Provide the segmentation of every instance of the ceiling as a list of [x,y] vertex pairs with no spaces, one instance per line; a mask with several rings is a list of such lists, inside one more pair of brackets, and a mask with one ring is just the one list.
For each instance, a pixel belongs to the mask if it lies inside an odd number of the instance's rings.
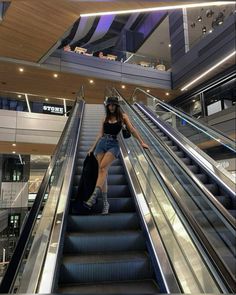
[[[104,95],[106,87],[116,87],[127,99],[131,97],[132,93],[136,86],[137,85],[126,84],[93,78],[94,83],[90,85],[90,78],[75,74],[67,73],[58,73],[58,78],[53,77],[54,72],[52,71],[43,69],[39,67],[28,66],[14,63],[0,62],[0,93],[5,92],[29,93],[49,98],[50,100],[54,97],[70,99],[74,100],[82,84],[84,86],[86,102],[89,103],[102,103],[104,99]],[[168,101],[176,97],[181,92],[170,90],[168,96],[166,96],[166,90],[162,89],[149,88],[152,94]],[[24,68],[24,72],[19,71],[20,67]],[[124,84],[125,89],[121,88]]]
[[31,143],[17,143],[16,147],[14,147],[12,146],[12,142],[6,142],[0,141],[0,154],[12,154],[13,150],[14,152],[15,150],[16,154],[37,155],[52,155],[56,146],[56,145],[45,144]]

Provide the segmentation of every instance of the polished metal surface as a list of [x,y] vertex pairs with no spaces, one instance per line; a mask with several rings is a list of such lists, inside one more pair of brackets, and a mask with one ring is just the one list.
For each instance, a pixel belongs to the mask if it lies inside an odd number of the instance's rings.
[[[75,123],[78,121],[80,110],[78,102],[73,113],[74,118],[70,138],[68,138],[65,156],[57,160],[62,164],[58,172],[59,176],[57,181],[50,190],[47,201],[45,206],[39,223],[35,230],[35,233],[32,246],[22,275],[20,286],[18,289],[18,293],[38,293],[38,288],[46,289],[44,293],[51,293],[53,283],[54,273],[56,269],[57,256],[59,248],[64,215],[67,210],[68,198],[68,192],[70,188],[70,184],[71,176],[73,172],[71,168],[75,157],[77,144],[75,144],[75,138],[77,143],[79,134]],[[45,280],[45,275],[46,277],[46,283]]]
[[[74,172],[72,168],[74,164],[81,126],[83,120],[80,120],[79,128],[77,132],[76,141],[71,147],[70,155],[65,172],[64,177],[63,185],[61,190],[60,197],[57,209],[50,239],[48,247],[47,254],[45,258],[44,266],[40,281],[37,289],[37,293],[52,293],[54,285],[55,273],[57,269],[58,258],[58,254],[60,250],[60,246],[62,245],[63,234],[63,225],[65,225],[65,217],[66,219],[69,203],[69,190],[70,190],[73,173]],[[83,109],[81,114],[81,118],[83,118]]]
[[[124,162],[126,162],[128,174],[132,177],[132,182],[136,182],[133,178],[136,178],[141,190],[136,191],[136,199],[147,227],[151,239],[153,239],[153,244],[160,267],[165,278],[166,282],[169,287],[173,284],[173,270],[178,278],[180,289],[185,293],[190,293],[219,292],[220,289],[209,271],[207,264],[203,261],[202,257],[189,234],[185,228],[185,226],[179,217],[175,207],[170,201],[166,191],[156,176],[151,165],[147,160],[142,150],[134,140],[127,141],[126,146],[127,151],[124,155]],[[166,259],[171,261],[172,270],[163,268],[166,263]],[[161,240],[169,258],[166,258],[165,250],[162,253],[159,242]],[[165,163],[159,163],[164,166]],[[154,233],[154,240],[152,236]]]
[[122,157],[128,178],[129,178],[129,182],[132,188],[133,194],[141,216],[144,226],[145,224],[146,232],[152,245],[152,249],[163,279],[165,287],[168,293],[182,293],[172,268],[171,264],[167,255],[163,244],[157,229],[153,218],[146,200],[145,199],[142,189],[139,183],[135,172],[129,159],[129,155],[125,147],[124,142],[120,140],[121,151]]
[[[142,106],[138,105],[138,107],[144,111],[146,115],[162,129],[166,133],[183,148],[183,150],[193,158],[200,166],[205,167],[212,177],[216,179],[231,195],[235,198],[236,197],[235,188],[235,184],[232,180],[231,175],[227,171],[223,169],[219,170],[217,166],[219,165],[211,158],[195,145],[186,138],[180,133],[170,127],[149,114]],[[194,174],[191,170],[187,168],[179,158],[169,147],[164,141],[159,142],[164,146],[175,160],[188,174],[214,205],[223,216],[221,217],[227,219],[229,223],[235,230],[235,219],[213,195],[204,185]],[[152,135],[156,136],[154,131]]]

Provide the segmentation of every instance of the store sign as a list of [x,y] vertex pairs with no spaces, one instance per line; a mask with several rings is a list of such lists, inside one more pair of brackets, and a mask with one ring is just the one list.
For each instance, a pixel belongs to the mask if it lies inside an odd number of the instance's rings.
[[59,106],[55,105],[44,104],[43,107],[43,113],[52,114],[63,115],[64,113],[64,108]]

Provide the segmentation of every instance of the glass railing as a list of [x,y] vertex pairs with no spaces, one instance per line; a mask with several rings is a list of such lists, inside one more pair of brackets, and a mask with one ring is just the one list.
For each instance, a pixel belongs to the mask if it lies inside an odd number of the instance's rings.
[[[72,54],[76,54],[83,55],[91,57],[95,57],[104,60],[116,61],[116,62],[132,64],[141,66],[141,67],[149,69],[153,69],[161,71],[167,71],[171,68],[170,61],[171,60],[167,60],[167,59],[157,55],[158,56],[147,55],[139,53],[134,53],[126,51],[114,50],[110,53],[97,52],[95,53],[87,51],[87,49],[86,48],[76,47],[75,50],[70,50],[69,46],[65,47],[64,52],[68,52]],[[59,55],[63,52],[63,50],[59,50],[57,51]]]
[[[135,128],[139,131],[141,136],[150,147],[150,151],[145,152],[133,137],[125,141],[125,145],[128,150],[128,155],[142,188],[151,212],[154,219],[162,240],[182,289],[184,293],[201,292],[199,293],[209,292],[218,293],[220,289],[217,280],[218,278],[216,273],[208,263],[203,250],[196,241],[196,236],[194,237],[191,227],[187,226],[185,220],[186,214],[182,213],[176,204],[177,203],[185,204],[186,212],[192,212],[195,221],[200,217],[200,224],[201,232],[214,244],[220,259],[224,259],[225,254],[221,247],[226,245],[226,241],[233,236],[231,227],[215,213],[213,209],[208,203],[204,196],[199,192],[174,161],[165,151],[158,141],[138,117],[134,111],[125,103],[122,103],[122,109],[127,113]],[[216,230],[207,218],[207,212],[213,214],[216,219],[219,223],[219,227]],[[227,245],[227,252],[234,260],[233,249],[233,245],[231,244],[230,250]],[[224,240],[219,233],[223,227],[228,236]],[[175,167],[174,173],[170,167]],[[176,196],[173,198],[174,190]],[[179,179],[176,176],[178,173]]]
[[[136,91],[133,96],[133,102],[138,102],[140,101],[151,109],[151,111],[155,113],[157,119],[169,125],[173,128],[180,133],[192,143],[205,153],[211,158],[216,161],[219,159],[219,154],[224,155],[225,158],[234,158],[236,151],[236,142],[226,136],[220,132],[200,122],[196,119],[177,109],[171,106],[141,89],[137,87]],[[218,165],[219,171],[228,172],[219,165]],[[229,178],[233,181],[235,181],[233,177],[228,173],[226,173]],[[152,99],[151,100],[152,104],[150,106],[148,98]],[[135,95],[136,92],[139,92],[139,95]]]
[[[48,241],[50,237],[49,233],[53,225],[55,210],[56,210],[60,194],[60,188],[63,182],[65,170],[71,157],[71,150],[74,146],[74,142],[78,131],[78,125],[80,121],[80,116],[84,103],[81,99],[83,93],[82,89],[78,96],[77,101],[74,106],[71,114],[67,122],[48,168],[43,179],[33,205],[28,215],[22,230],[14,252],[0,286],[0,293],[17,292],[18,288],[23,285],[29,283],[29,281],[22,280],[22,275],[28,272],[32,273],[33,266],[36,260],[38,261],[37,267],[39,267],[43,261],[44,250],[46,251]],[[37,256],[29,262],[29,259],[32,254]],[[46,206],[41,211],[43,203],[46,199]],[[31,269],[27,268],[30,263]]]
[[[234,245],[235,228],[216,210],[214,206],[199,188],[195,184],[174,158],[170,156],[163,145],[137,115],[135,111],[124,102],[122,105],[123,110],[127,113],[134,126],[140,132],[141,136],[149,146],[153,166],[146,162],[147,154],[142,152],[139,144],[132,138],[126,141],[126,145],[129,150],[130,160],[133,164],[137,176],[143,184],[148,203],[155,218],[164,243],[175,270],[183,283],[183,289],[185,293],[198,292],[202,293],[207,292],[219,292],[216,281],[220,282],[217,269],[222,266],[221,270],[228,280],[228,286],[232,287],[236,260]],[[207,266],[209,259],[208,255],[213,259],[213,263],[211,267]],[[191,278],[191,276],[197,278],[197,286]],[[178,245],[177,251],[173,245],[176,241]],[[210,273],[209,269],[214,272],[214,280]],[[190,225],[191,229],[186,226],[186,221]],[[194,268],[187,268],[192,265]],[[200,244],[196,241],[200,239]],[[169,229],[171,233],[167,234]]]

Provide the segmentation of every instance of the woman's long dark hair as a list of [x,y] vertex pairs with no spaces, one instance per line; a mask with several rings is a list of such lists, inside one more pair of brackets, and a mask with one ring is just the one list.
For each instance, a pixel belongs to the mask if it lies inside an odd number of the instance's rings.
[[117,121],[120,122],[124,123],[123,122],[123,114],[121,110],[119,105],[116,105],[116,109],[114,113],[112,113],[109,111],[108,104],[106,107],[106,116],[105,120],[106,124],[110,119],[111,121],[111,118],[115,116]]

